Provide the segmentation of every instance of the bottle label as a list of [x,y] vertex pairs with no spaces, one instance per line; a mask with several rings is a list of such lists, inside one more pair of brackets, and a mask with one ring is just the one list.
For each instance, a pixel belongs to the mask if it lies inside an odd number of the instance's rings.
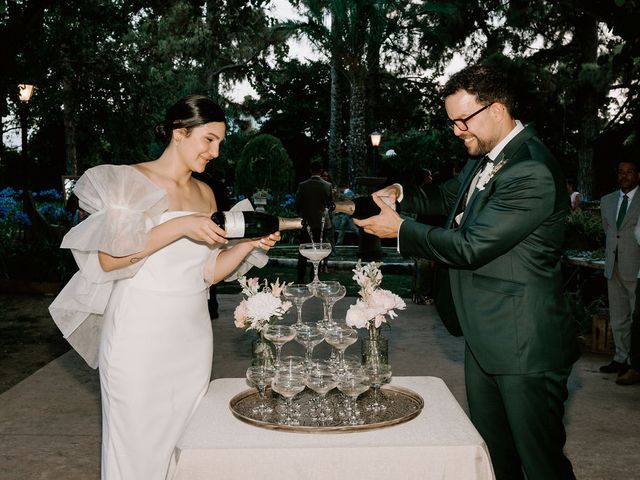
[[245,234],[245,225],[244,216],[243,212],[225,212],[225,229],[228,238],[243,238]]
[[388,196],[379,196],[380,199],[387,205],[391,207],[394,211],[396,210],[396,206],[395,202],[391,201],[390,197]]

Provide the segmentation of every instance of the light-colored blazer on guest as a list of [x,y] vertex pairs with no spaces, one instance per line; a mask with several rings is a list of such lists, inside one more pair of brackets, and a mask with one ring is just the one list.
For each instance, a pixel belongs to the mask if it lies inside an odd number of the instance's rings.
[[640,189],[636,192],[629,206],[620,229],[616,228],[616,221],[618,202],[621,192],[617,190],[602,197],[600,206],[602,221],[606,237],[606,251],[604,276],[611,280],[617,251],[618,267],[621,278],[626,281],[636,281],[640,268],[640,247],[634,235],[634,231],[640,214]]

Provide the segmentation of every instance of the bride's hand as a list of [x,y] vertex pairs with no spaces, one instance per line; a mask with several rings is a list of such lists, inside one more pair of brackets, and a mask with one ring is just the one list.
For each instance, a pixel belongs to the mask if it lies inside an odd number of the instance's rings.
[[265,251],[267,251],[277,243],[281,238],[280,232],[276,232],[269,235],[256,239],[250,241],[250,244],[255,248],[260,248]]
[[181,226],[183,234],[193,240],[205,242],[210,245],[221,244],[225,244],[229,241],[225,238],[226,232],[215,223],[211,219],[209,215],[205,213],[197,213],[180,217],[176,220],[184,222]]

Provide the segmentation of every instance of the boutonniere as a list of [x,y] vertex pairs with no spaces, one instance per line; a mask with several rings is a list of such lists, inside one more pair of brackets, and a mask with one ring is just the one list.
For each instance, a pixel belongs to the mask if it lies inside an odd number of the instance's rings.
[[489,181],[506,163],[507,159],[503,158],[501,161],[494,165],[491,161],[486,164],[480,176],[476,185],[476,188],[480,191],[484,190],[485,186]]

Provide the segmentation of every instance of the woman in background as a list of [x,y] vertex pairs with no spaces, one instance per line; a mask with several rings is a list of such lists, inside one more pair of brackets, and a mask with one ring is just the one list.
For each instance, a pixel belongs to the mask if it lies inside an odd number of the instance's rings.
[[165,480],[175,445],[200,400],[206,392],[210,379],[213,349],[212,331],[207,306],[207,287],[234,273],[254,249],[268,250],[279,238],[279,232],[260,239],[242,241],[225,250],[225,232],[209,218],[218,208],[211,188],[192,177],[192,172],[202,172],[208,163],[217,157],[226,129],[223,110],[205,96],[187,96],[171,107],[156,132],[166,147],[159,159],[134,165],[102,165],[88,170],[78,181],[75,188],[82,209],[91,215],[65,235],[61,248],[71,248],[80,269],[50,307],[51,314],[69,341],[91,366],[99,365],[103,412],[102,480]]
[[575,181],[570,178],[566,178],[566,186],[570,201],[570,211],[573,212],[578,209],[582,199],[580,193],[575,190]]

